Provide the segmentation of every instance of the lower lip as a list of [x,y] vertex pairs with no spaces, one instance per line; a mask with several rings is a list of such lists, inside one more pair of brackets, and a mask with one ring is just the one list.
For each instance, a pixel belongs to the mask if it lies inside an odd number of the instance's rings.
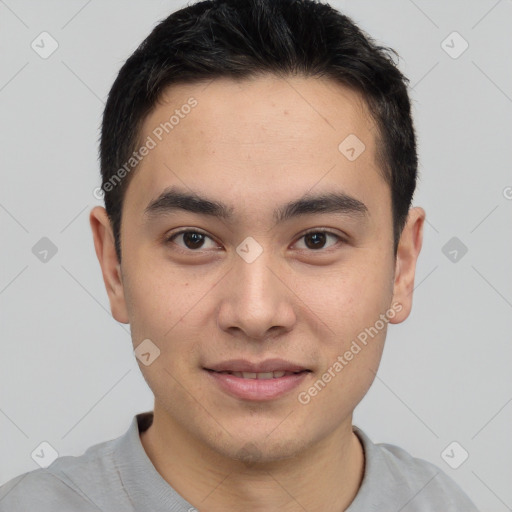
[[306,377],[310,372],[303,372],[272,379],[246,379],[229,374],[216,372],[209,370],[205,370],[222,390],[235,397],[247,400],[262,401],[275,399],[285,394],[298,386]]

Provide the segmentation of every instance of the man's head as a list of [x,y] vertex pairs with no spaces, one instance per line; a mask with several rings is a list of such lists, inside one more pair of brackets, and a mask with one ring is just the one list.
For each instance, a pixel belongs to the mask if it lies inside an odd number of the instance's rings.
[[[134,347],[146,341],[149,353],[160,355],[141,370],[155,396],[155,414],[169,431],[185,433],[213,453],[266,460],[295,456],[351,425],[351,414],[371,385],[380,360],[388,323],[402,322],[410,313],[416,261],[421,248],[424,213],[419,207],[409,210],[416,178],[415,140],[404,79],[383,51],[372,45],[348,19],[325,5],[306,1],[206,1],[181,10],[160,23],[123,67],[111,91],[105,111],[101,144],[103,185],[137,152],[135,163],[105,195],[106,211],[98,207],[91,212],[91,223],[114,318],[130,324]],[[272,374],[273,381],[257,386],[250,380],[267,380],[271,371],[295,374]]]
[[145,141],[141,136],[141,127],[148,114],[155,108],[164,91],[174,84],[207,81],[221,77],[239,79],[268,74],[289,77],[295,74],[308,77],[326,77],[360,92],[376,124],[378,168],[389,185],[392,196],[393,232],[395,250],[410,207],[416,184],[417,168],[416,144],[405,78],[395,66],[390,56],[392,51],[378,46],[347,17],[327,5],[306,0],[214,0],[197,3],[172,14],[158,25],[122,67],[108,97],[103,120],[100,149],[102,181],[106,208],[112,223],[119,260],[121,260],[121,224],[124,196],[136,168],[136,160],[129,162],[132,155],[144,145]]

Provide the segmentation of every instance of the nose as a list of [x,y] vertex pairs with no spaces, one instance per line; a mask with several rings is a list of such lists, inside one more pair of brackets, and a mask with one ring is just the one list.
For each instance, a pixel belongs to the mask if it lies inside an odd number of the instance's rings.
[[235,254],[232,271],[227,274],[217,313],[217,322],[219,327],[232,335],[246,340],[261,341],[291,331],[296,321],[296,314],[294,310],[294,293],[287,284],[286,273],[283,266],[273,261],[269,251],[264,250],[254,261],[250,262]]

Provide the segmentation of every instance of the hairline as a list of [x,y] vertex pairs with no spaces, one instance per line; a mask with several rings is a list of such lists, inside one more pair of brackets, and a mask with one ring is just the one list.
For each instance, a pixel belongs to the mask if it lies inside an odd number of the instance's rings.
[[[389,188],[390,194],[393,240],[400,234],[395,233],[395,208],[393,194],[393,174],[390,167],[389,159],[384,141],[384,130],[381,124],[373,96],[361,87],[334,76],[335,71],[318,74],[309,74],[303,71],[298,71],[294,73],[279,70],[263,69],[258,69],[241,76],[234,76],[222,73],[196,77],[188,79],[179,79],[171,81],[165,84],[145,113],[139,117],[134,128],[133,142],[130,147],[129,151],[123,158],[125,159],[142,145],[144,126],[148,118],[162,102],[162,98],[174,88],[180,86],[205,84],[217,79],[228,79],[234,82],[244,82],[272,76],[283,79],[292,77],[315,78],[325,78],[333,84],[350,90],[356,93],[363,106],[362,112],[371,122],[375,145],[375,163],[379,174]],[[121,260],[121,232],[125,198],[130,184],[140,165],[139,161],[121,184],[119,199],[118,237],[119,243],[119,256]]]

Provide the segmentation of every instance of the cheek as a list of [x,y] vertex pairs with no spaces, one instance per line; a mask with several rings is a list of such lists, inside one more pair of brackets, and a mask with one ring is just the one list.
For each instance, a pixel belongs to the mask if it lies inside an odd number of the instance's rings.
[[328,354],[323,371],[329,374],[326,378],[331,379],[329,384],[331,396],[325,393],[322,399],[328,404],[329,399],[343,407],[355,407],[366,393],[374,380],[381,358],[389,321],[395,314],[395,310],[390,303],[392,296],[392,280],[391,263],[379,261],[362,262],[358,269],[347,273],[349,277],[340,282],[332,299],[332,304],[338,304],[332,318],[333,331],[340,334],[327,349]]
[[336,406],[336,418],[341,418],[355,407],[366,393],[374,380],[381,358],[389,320],[390,301],[392,294],[390,266],[380,261],[373,261],[370,265],[370,258],[366,259],[361,257],[358,262],[328,276],[322,293],[311,287],[307,296],[311,309],[315,311],[329,329],[324,329],[324,335],[317,340],[320,346],[322,366],[316,378],[327,382],[324,389],[322,382],[318,383],[315,389],[309,389],[313,393],[317,393],[315,400],[319,408]]
[[177,370],[181,361],[194,361],[198,359],[199,345],[205,329],[212,327],[204,323],[211,312],[203,310],[208,301],[208,292],[212,290],[219,277],[213,272],[203,274],[195,270],[174,267],[165,262],[152,260],[148,257],[140,260],[140,265],[135,262],[127,268],[129,277],[125,283],[125,295],[129,312],[133,346],[136,347],[142,340],[149,339],[156,344],[160,351],[159,363],[165,362],[165,366]]
[[316,276],[310,275],[302,275],[296,282],[297,293],[303,300],[308,309],[314,313],[330,337],[335,340],[338,350],[350,338],[355,337],[361,330],[374,324],[381,314],[387,310],[392,294],[392,275],[389,270],[389,265],[385,266],[382,261],[378,262],[366,259],[362,253],[360,258],[354,258],[353,262],[328,271],[318,272]]
[[161,340],[185,312],[181,312],[183,302],[184,288],[178,279],[179,275],[171,275],[168,268],[163,268],[161,264],[141,257],[138,261],[133,258],[126,265],[126,276],[124,280],[124,293],[129,314],[132,337],[134,345],[147,338],[161,341],[157,345],[162,348]]

